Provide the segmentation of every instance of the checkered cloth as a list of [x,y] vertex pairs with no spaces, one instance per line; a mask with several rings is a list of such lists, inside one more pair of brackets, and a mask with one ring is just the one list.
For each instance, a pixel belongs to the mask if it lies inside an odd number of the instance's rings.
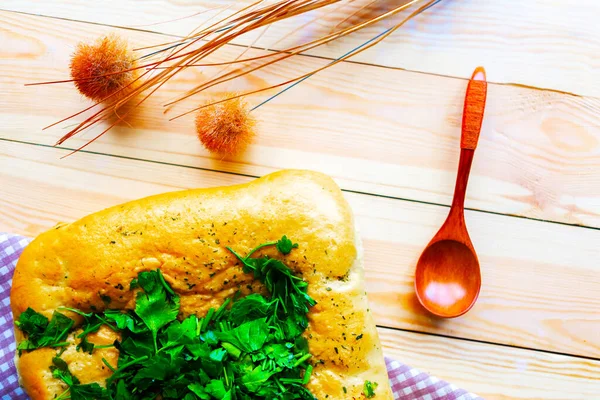
[[[30,241],[30,239],[15,235],[0,233],[0,392],[1,400],[28,400],[27,396],[19,386],[14,361],[15,350],[16,346],[13,334],[13,320],[9,305],[10,290],[13,272],[21,252]],[[412,400],[484,400],[479,397],[448,383],[412,368],[392,359],[386,358],[389,379],[395,399]]]

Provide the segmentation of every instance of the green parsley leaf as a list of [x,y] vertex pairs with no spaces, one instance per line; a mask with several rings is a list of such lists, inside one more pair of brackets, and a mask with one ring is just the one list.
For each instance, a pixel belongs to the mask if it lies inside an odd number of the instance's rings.
[[152,336],[148,335],[146,337],[142,336],[136,337],[135,339],[132,337],[128,337],[121,343],[116,345],[120,352],[127,354],[132,358],[150,357],[154,353]]
[[52,318],[49,323],[44,332],[44,335],[40,341],[40,347],[50,346],[55,343],[63,341],[67,336],[70,330],[74,326],[74,321],[59,312],[55,311]]
[[375,397],[375,389],[376,389],[378,385],[376,382],[372,382],[368,380],[367,379],[364,383],[364,389],[363,387],[364,394],[366,398],[371,398]]
[[209,354],[209,358],[213,361],[218,362],[222,362],[227,354],[226,350],[222,348],[219,348],[214,350]]
[[266,318],[274,313],[274,307],[277,302],[275,301],[269,301],[263,296],[257,293],[253,293],[235,302],[230,309],[228,316],[228,320],[235,324],[242,324],[249,321],[261,318]]
[[[295,361],[294,355],[291,348],[287,344],[275,343],[265,345],[259,357],[263,355],[268,359],[274,361],[277,366],[282,367],[293,368]],[[255,360],[259,360],[258,356]]]
[[90,384],[79,384],[71,386],[70,391],[70,396],[71,400],[110,400],[111,398],[107,390],[103,388],[97,383],[92,383]]
[[[144,361],[143,366],[137,373],[131,382],[138,387],[143,386],[147,387],[155,380],[165,380],[165,379],[171,371],[171,364],[168,358],[161,354]],[[149,380],[142,386],[142,382],[144,379]]]
[[251,392],[257,392],[265,382],[267,382],[271,376],[280,371],[274,370],[270,371],[264,370],[261,365],[257,366],[248,373],[242,376],[241,383]]
[[290,253],[294,248],[298,248],[298,244],[293,242],[284,235],[281,239],[276,242],[276,246],[279,251],[283,254],[286,255]]
[[73,320],[56,311],[53,314],[52,318],[49,323],[47,318],[29,308],[25,312],[20,315],[17,325],[27,336],[27,340],[20,343],[18,347],[19,352],[26,350],[33,350],[42,347],[59,347],[67,345],[65,340],[74,324]]
[[104,314],[105,320],[115,324],[118,330],[127,330],[134,333],[140,333],[148,330],[147,326],[144,323],[141,319],[135,315],[119,310],[106,310]]
[[35,312],[32,308],[28,308],[25,312],[21,313],[19,317],[19,320],[14,323],[19,328],[25,333],[30,336],[41,336],[46,328],[49,322],[47,318],[41,314]]
[[51,360],[53,364],[50,368],[54,378],[60,379],[69,387],[67,392],[57,398],[63,398],[63,395],[68,395],[71,400],[109,400],[110,398],[108,391],[100,386],[96,383],[82,385],[78,379],[69,372],[67,363],[59,357],[55,357]]
[[130,289],[130,291],[135,289],[139,287],[138,279],[136,278],[134,278],[130,283],[129,291]]
[[204,387],[205,386],[198,382],[195,382],[188,385],[188,389],[189,389],[197,396],[202,400],[209,400],[211,399],[211,395],[207,393]]
[[206,393],[210,394],[211,395],[217,399],[224,399],[227,394],[227,390],[226,390],[224,382],[221,380],[212,380],[206,385],[205,389]]
[[209,358],[209,357],[211,350],[208,344],[204,343],[192,343],[194,344],[190,344],[186,345],[187,350],[191,353],[191,356],[195,359],[204,359]]
[[235,359],[239,359],[242,353],[242,350],[241,350],[232,344],[230,343],[225,342],[221,343],[221,345],[227,352],[229,355]]
[[52,365],[50,369],[54,378],[60,379],[64,382],[70,387],[75,384],[79,384],[79,380],[74,376],[69,371],[67,363],[59,357],[54,357],[52,360]]
[[143,272],[139,274],[138,279],[139,285],[144,290],[137,293],[135,312],[146,325],[151,332],[154,340],[154,348],[156,353],[158,351],[157,342],[157,334],[159,329],[171,322],[175,320],[179,312],[179,297],[171,295],[172,291],[171,288],[167,291],[165,287],[164,279],[160,270],[155,271]]
[[199,334],[200,324],[200,320],[194,315],[192,315],[187,318],[181,323],[181,329],[183,336],[189,338],[187,339],[192,339],[196,338]]
[[87,335],[81,338],[81,342],[77,345],[76,350],[81,350],[90,354],[92,354],[93,351],[95,346],[94,344],[89,342],[87,338]]
[[216,335],[218,339],[224,342],[230,343],[245,352],[252,352],[260,349],[266,341],[269,333],[269,327],[264,319],[258,319],[243,324],[238,327],[231,330],[218,333]]
[[204,342],[210,345],[216,345],[220,342],[219,341],[214,331],[210,330],[200,335],[200,339]]

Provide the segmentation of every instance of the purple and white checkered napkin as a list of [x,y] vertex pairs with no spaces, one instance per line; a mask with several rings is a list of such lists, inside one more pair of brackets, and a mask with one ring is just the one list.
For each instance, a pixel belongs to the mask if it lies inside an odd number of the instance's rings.
[[[14,363],[14,358],[16,346],[13,334],[13,320],[9,305],[10,299],[10,290],[13,272],[20,254],[31,240],[22,236],[0,233],[0,392],[1,400],[27,400],[27,396],[19,386],[17,374]],[[390,358],[386,358],[389,379],[395,399],[414,400],[420,399],[427,400],[484,400],[479,397],[455,386],[412,368]]]

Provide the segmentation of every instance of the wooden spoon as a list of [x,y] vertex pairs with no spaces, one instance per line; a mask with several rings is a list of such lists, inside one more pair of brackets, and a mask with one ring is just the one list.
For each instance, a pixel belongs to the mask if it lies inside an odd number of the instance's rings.
[[445,222],[423,252],[417,264],[415,275],[415,290],[420,303],[431,313],[440,317],[449,318],[457,317],[464,314],[471,309],[478,297],[481,285],[481,276],[478,258],[468,234],[464,218],[464,202],[469,175],[482,124],[487,92],[485,70],[479,66],[474,72],[467,88],[463,113],[460,160],[452,205]]

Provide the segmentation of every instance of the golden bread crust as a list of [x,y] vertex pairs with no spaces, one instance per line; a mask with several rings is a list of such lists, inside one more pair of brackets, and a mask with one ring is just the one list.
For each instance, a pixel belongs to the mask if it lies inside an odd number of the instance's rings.
[[[305,333],[314,359],[324,361],[315,367],[309,387],[318,399],[361,399],[364,380],[378,382],[376,399],[392,399],[379,340],[364,291],[361,257],[351,210],[338,187],[329,177],[315,172],[286,170],[271,174],[244,185],[173,192],[141,199],[113,207],[85,217],[73,223],[61,225],[39,236],[26,248],[18,262],[13,281],[11,304],[15,319],[29,307],[49,317],[61,305],[85,310],[106,308],[101,296],[111,297],[110,308],[133,308],[134,300],[128,284],[139,272],[160,268],[165,278],[181,298],[181,317],[191,314],[204,315],[210,307],[217,307],[239,289],[246,293],[261,288],[245,273],[224,246],[231,246],[242,255],[258,244],[286,235],[300,246],[284,259],[287,265],[309,282],[309,294],[319,303],[309,312],[310,325]],[[47,374],[54,349],[39,349],[23,355],[18,363],[22,384],[33,400],[51,399],[55,392]],[[103,366],[95,355],[84,361],[91,367],[73,372],[82,382],[103,381],[106,377],[94,370]],[[276,250],[268,248],[258,253],[282,257]],[[76,359],[67,361],[71,367],[73,362],[85,362]],[[22,334],[17,331],[17,341],[22,340]]]

